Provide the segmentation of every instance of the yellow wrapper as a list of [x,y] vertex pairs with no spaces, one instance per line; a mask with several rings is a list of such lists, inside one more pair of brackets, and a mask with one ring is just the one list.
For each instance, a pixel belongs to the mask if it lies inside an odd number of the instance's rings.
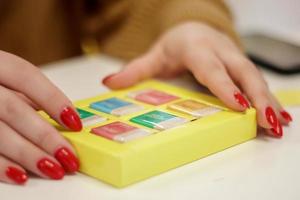
[[207,105],[203,103],[198,102],[194,100],[192,100],[188,99],[190,100],[185,100],[172,104],[169,105],[168,108],[173,110],[188,114],[197,117],[202,117],[210,115],[216,113],[220,111],[220,109]]
[[296,89],[292,90],[282,90],[275,92],[275,95],[281,104],[285,106],[300,106],[300,89]]

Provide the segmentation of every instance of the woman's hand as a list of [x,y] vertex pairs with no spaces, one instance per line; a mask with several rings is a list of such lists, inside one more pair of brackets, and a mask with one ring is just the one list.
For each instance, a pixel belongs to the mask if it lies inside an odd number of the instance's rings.
[[49,124],[36,112],[35,108],[40,108],[47,112],[52,118],[65,127],[73,131],[79,131],[82,127],[80,119],[71,103],[65,95],[57,88],[40,72],[38,68],[18,57],[2,51],[0,51],[0,149],[0,181],[11,183],[22,184],[26,182],[27,178],[26,170],[30,171],[39,176],[44,178],[57,179],[62,179],[65,173],[72,173],[78,170],[79,166],[79,162],[71,145]]
[[286,112],[274,97],[269,90],[266,82],[259,71],[253,63],[249,61],[237,46],[225,34],[214,29],[205,24],[194,22],[189,22],[177,26],[165,33],[147,53],[129,63],[121,72],[106,77],[103,81],[105,85],[113,89],[117,89],[130,86],[145,79],[156,76],[170,77],[181,73],[186,70],[191,71],[198,82],[209,88],[211,92],[221,99],[227,106],[237,111],[243,111],[249,107],[248,99],[257,110],[257,120],[259,125],[268,130],[268,133],[278,137],[282,136],[282,124],[286,125],[292,120],[291,116]]

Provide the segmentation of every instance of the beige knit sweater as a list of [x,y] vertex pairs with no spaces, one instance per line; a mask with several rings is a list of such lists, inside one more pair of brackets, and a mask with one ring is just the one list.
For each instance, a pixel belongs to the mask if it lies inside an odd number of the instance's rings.
[[100,52],[126,59],[131,59],[141,54],[147,50],[163,32],[180,23],[190,20],[204,22],[228,34],[232,39],[238,43],[238,38],[234,30],[230,13],[223,1],[219,0],[44,0],[40,1],[32,0],[11,0],[7,1],[0,1],[0,50],[7,51],[18,55],[38,65],[53,61],[78,55],[83,53],[82,47],[89,50],[93,44]]

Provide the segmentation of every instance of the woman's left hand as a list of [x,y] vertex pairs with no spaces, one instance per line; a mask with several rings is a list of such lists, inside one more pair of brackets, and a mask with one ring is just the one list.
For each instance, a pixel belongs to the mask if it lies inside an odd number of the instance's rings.
[[171,77],[182,73],[187,70],[191,71],[197,81],[210,89],[210,91],[223,101],[227,106],[237,111],[245,111],[249,106],[248,99],[251,103],[251,105],[257,109],[257,120],[259,125],[269,131],[267,132],[277,137],[281,137],[283,133],[281,124],[285,125],[292,121],[291,117],[282,107],[271,93],[264,78],[256,67],[243,53],[227,35],[205,24],[197,22],[188,22],[176,26],[164,34],[154,45],[150,50],[143,55],[129,63],[121,72],[106,77],[103,81],[105,85],[113,89],[118,89],[131,86],[145,79],[157,76],[164,77]]

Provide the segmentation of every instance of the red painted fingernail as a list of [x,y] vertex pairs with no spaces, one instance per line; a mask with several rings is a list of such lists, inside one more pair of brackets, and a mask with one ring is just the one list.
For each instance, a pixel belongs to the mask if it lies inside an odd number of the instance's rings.
[[63,178],[65,173],[62,167],[54,162],[46,158],[44,158],[39,161],[38,160],[37,166],[40,171],[44,174],[50,178],[58,180]]
[[105,77],[102,81],[103,84],[105,85],[108,80],[112,77],[118,73],[114,73],[112,74],[111,74]]
[[278,120],[274,111],[272,107],[271,108],[270,106],[266,108],[265,112],[266,118],[269,124],[274,128],[276,128],[278,123]]
[[281,111],[280,112],[281,116],[287,121],[289,122],[293,121],[292,117],[291,116],[287,111],[283,110]]
[[12,180],[17,184],[24,184],[28,179],[28,177],[26,173],[21,170],[14,167],[8,167],[6,171],[6,176]]
[[248,102],[242,94],[238,92],[235,92],[234,95],[235,98],[238,103],[245,108],[250,108],[250,106]]
[[282,126],[279,121],[272,107],[271,108],[270,106],[266,108],[265,112],[266,118],[268,122],[271,126],[272,127],[271,129],[275,137],[276,136],[281,137],[283,134]]
[[64,147],[63,147],[59,149],[55,152],[55,157],[61,164],[65,170],[67,172],[72,173],[78,171],[79,167],[79,161],[75,155],[68,149]]
[[82,123],[79,116],[78,115],[71,107],[67,107],[65,108],[64,108],[60,115],[61,120],[65,125],[65,126],[74,131],[80,131],[82,128]]
[[283,136],[283,132],[282,125],[279,123],[281,122],[279,122],[276,128],[271,128],[272,133],[273,131],[274,136],[278,137],[282,137]]

